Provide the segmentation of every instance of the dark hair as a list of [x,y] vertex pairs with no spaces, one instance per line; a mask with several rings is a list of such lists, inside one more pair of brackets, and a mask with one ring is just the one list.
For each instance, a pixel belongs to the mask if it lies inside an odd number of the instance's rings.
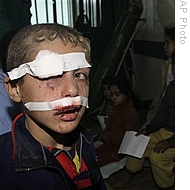
[[132,98],[134,107],[138,110],[138,109],[142,109],[143,105],[144,107],[143,102],[138,95],[137,95],[132,91],[132,87],[130,83],[127,79],[118,77],[114,77],[116,78],[113,78],[110,84],[110,86],[112,85],[116,85],[120,91],[120,92],[124,94],[128,97],[131,97]]
[[114,78],[110,81],[110,86],[112,85],[116,85],[120,91],[122,93],[126,95],[126,96],[130,96],[131,94],[131,86],[128,80],[127,82],[127,79],[124,79],[116,77]]
[[164,34],[170,38],[171,40],[175,42],[175,24],[173,23],[170,24],[164,27]]

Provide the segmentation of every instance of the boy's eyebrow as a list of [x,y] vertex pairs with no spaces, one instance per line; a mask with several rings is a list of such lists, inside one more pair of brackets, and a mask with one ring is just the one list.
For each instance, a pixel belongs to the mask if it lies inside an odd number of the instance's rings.
[[54,52],[47,50],[41,50],[37,55],[35,60],[31,62],[25,63],[7,73],[12,81],[13,80],[20,78],[26,74],[29,73],[27,74],[41,78],[46,78],[62,74],[64,72],[78,69],[83,68],[88,68],[92,66],[87,62],[87,61],[83,52],[75,52],[63,54],[58,54]]

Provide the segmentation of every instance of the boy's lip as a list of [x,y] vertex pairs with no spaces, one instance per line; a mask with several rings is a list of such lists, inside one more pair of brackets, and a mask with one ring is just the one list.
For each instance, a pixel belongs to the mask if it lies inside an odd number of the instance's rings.
[[67,121],[73,121],[77,118],[78,114],[78,112],[73,112],[75,113],[70,113],[57,115],[61,120],[69,122]]
[[62,107],[56,109],[57,111],[54,115],[59,117],[60,118],[65,121],[68,121],[75,120],[78,115],[79,112],[82,107],[83,106],[74,106],[70,105],[72,106]]

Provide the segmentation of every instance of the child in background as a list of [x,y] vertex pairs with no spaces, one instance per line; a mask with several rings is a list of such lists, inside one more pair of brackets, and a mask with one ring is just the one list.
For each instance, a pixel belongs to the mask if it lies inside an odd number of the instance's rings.
[[103,104],[101,111],[100,109],[99,115],[108,116],[110,112],[111,108],[111,98],[109,86],[111,84],[112,80],[114,80],[115,77],[113,76],[109,76],[105,78],[104,78],[101,83],[103,93],[104,97],[104,102],[105,100],[104,106]]
[[172,54],[175,48],[175,24],[173,23],[170,24],[164,27],[164,42],[165,40],[164,47],[164,51],[167,58],[161,69],[162,69],[162,87],[160,92],[156,98],[153,101],[150,107],[150,110],[147,115],[147,123],[149,123],[156,113],[160,105],[161,101],[162,98],[165,92],[166,88],[173,79],[174,79],[172,73],[172,62],[171,60]]
[[[110,76],[105,78],[104,78],[101,83],[103,95],[104,97],[103,105],[102,105],[98,115],[97,116],[99,122],[102,130],[104,130],[106,126],[107,122],[108,115],[110,114],[111,109],[112,105],[110,93],[109,86],[112,81],[115,77],[114,76]],[[97,141],[97,137],[98,137],[97,135],[94,139],[94,141]]]
[[168,86],[171,81],[174,80],[173,74],[172,71],[172,54],[175,48],[175,26],[172,22],[172,24],[165,26],[164,31],[164,38],[165,42],[164,47],[164,51],[167,58],[166,62],[165,63],[162,68],[162,74],[163,72],[162,79],[162,86]]
[[140,116],[136,109],[134,108],[133,103],[132,95],[130,87],[126,80],[123,80],[116,77],[111,83],[109,87],[109,88],[111,95],[112,107],[111,112],[108,117],[106,128],[104,130],[100,135],[98,138],[98,141],[102,142],[102,145],[97,148],[96,149],[98,158],[98,162],[100,166],[106,165],[107,164],[111,162],[119,161],[121,159],[118,155],[117,153],[123,138],[126,131],[137,131],[140,127]]
[[100,173],[92,138],[87,131],[80,128],[79,123],[88,105],[90,61],[90,46],[88,41],[76,31],[68,27],[57,24],[41,24],[24,27],[14,37],[9,46],[7,61],[8,76],[3,80],[7,91],[12,100],[16,102],[22,102],[23,106],[24,114],[18,115],[14,121],[12,127],[12,132],[6,133],[0,137],[0,172],[0,189],[44,189],[48,190],[57,189],[71,190],[78,189],[84,189],[88,190],[97,189],[103,190],[106,189],[105,184]]

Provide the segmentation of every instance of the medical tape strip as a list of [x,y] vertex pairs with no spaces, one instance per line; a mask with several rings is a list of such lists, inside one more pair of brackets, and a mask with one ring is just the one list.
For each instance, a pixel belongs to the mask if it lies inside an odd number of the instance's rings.
[[54,101],[46,102],[29,102],[24,104],[27,109],[31,111],[44,111],[55,110],[64,109],[65,106],[65,109],[69,108],[69,106],[73,107],[78,106],[84,106],[88,108],[88,98],[79,96],[76,97],[68,97],[60,99]]
[[85,54],[81,52],[76,52],[64,54],[58,54],[48,50],[40,50],[34,61],[22,64],[17,68],[15,68],[9,72],[8,73],[9,76],[11,80],[14,80],[19,78],[23,76],[28,73],[28,74],[41,78],[46,78],[54,76],[60,75],[64,72],[78,69],[91,67],[91,66],[87,61],[85,58]]

